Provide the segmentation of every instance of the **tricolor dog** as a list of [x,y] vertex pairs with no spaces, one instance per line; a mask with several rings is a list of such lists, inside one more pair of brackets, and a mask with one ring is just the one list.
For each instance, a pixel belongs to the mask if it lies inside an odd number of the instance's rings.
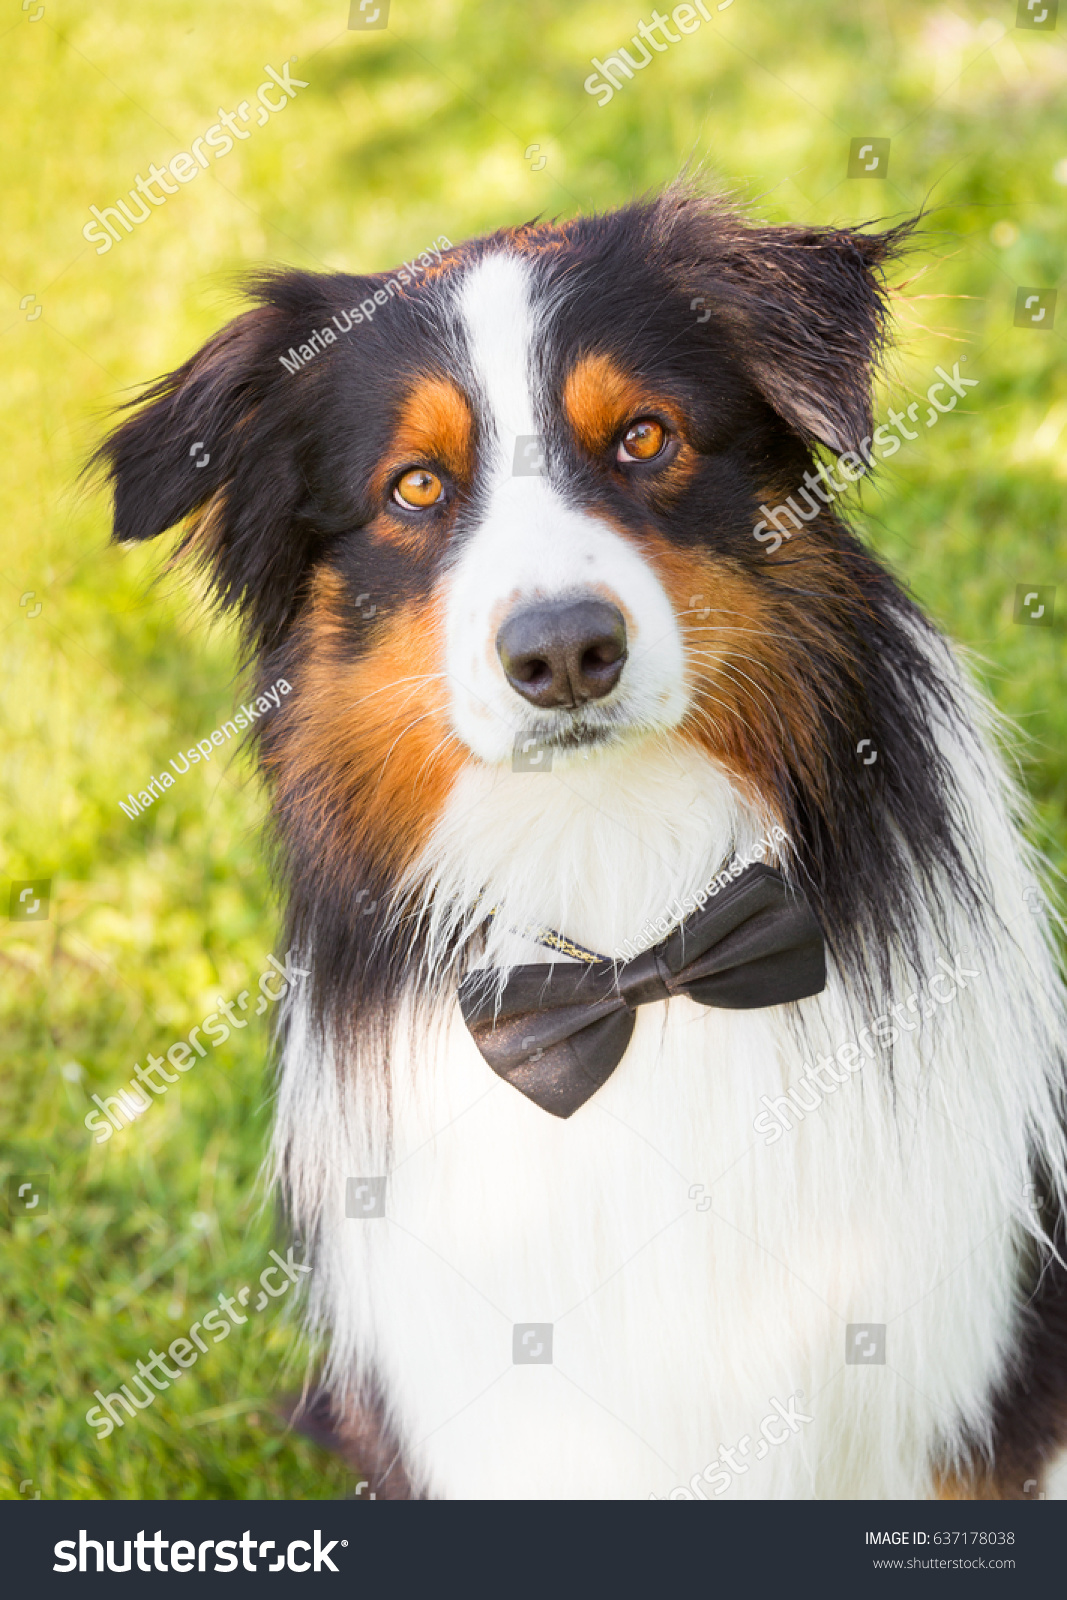
[[[994,716],[946,641],[852,531],[827,475],[857,476],[872,456],[872,381],[888,332],[888,268],[908,232],[763,226],[683,185],[610,215],[510,229],[449,249],[416,281],[278,271],[252,284],[253,305],[142,398],[100,452],[115,487],[115,539],[139,542],[185,522],[183,550],[242,624],[258,687],[284,679],[292,690],[253,730],[271,803],[292,949],[308,971],[284,1019],[274,1167],[314,1260],[308,1316],[324,1347],[316,1416],[384,1496],[553,1498],[1034,1497],[1067,1431],[1063,1001],[1048,928]],[[280,359],[370,297],[378,312],[292,371]],[[805,512],[784,541],[756,538],[765,511],[791,500]]]

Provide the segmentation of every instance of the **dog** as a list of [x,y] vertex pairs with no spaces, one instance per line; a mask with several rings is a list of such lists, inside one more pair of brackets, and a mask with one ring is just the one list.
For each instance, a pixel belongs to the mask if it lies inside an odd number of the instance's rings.
[[313,1261],[307,1323],[323,1354],[308,1424],[364,1465],[371,1492],[399,1498],[1034,1498],[1067,1433],[1063,1003],[1051,926],[1002,729],[950,645],[851,529],[838,494],[872,464],[872,385],[889,343],[892,269],[914,229],[770,227],[688,181],[610,214],[511,228],[442,251],[421,270],[361,277],[276,270],[253,279],[249,308],[136,402],[98,452],[114,490],[114,539],[146,541],[184,521],[180,550],[239,622],[256,682],[292,688],[253,731],[270,801],[290,945],[309,977],[293,991],[281,1038],[273,1169]]

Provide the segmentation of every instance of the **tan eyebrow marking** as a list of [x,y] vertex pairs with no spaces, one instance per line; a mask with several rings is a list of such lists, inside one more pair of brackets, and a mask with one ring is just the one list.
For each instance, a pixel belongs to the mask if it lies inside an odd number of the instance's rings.
[[378,470],[376,488],[383,493],[392,474],[404,467],[423,462],[440,464],[459,482],[468,483],[473,473],[474,455],[474,417],[467,398],[452,381],[435,374],[428,374],[414,384],[402,403],[397,424],[386,455]]
[[570,423],[582,444],[593,454],[605,450],[621,427],[651,402],[647,391],[608,355],[601,353],[581,357],[568,375],[563,388],[563,404]]

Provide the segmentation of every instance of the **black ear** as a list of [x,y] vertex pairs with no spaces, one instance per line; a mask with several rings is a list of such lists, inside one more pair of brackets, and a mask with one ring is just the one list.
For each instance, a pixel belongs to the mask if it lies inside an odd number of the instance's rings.
[[672,244],[680,248],[686,284],[701,292],[730,338],[739,361],[770,405],[806,443],[821,443],[836,451],[868,455],[873,425],[871,396],[874,374],[886,344],[888,316],[884,266],[904,248],[919,219],[912,219],[881,234],[849,229],[808,229],[751,225],[724,204],[675,188],[662,200]]
[[288,273],[264,276],[250,286],[261,304],[230,322],[185,364],[156,382],[128,408],[132,412],[99,447],[91,463],[109,477],[114,493],[114,541],[149,540],[182,521],[187,527],[181,546],[208,572],[218,603],[240,613],[252,644],[273,644],[290,618],[317,539],[307,511],[309,426],[326,366],[291,375],[278,358],[325,318],[326,282],[311,274]]

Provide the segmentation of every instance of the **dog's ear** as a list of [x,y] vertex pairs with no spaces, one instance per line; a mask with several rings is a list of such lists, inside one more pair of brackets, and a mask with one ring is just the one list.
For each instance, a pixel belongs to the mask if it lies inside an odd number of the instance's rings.
[[686,286],[698,287],[730,340],[738,360],[771,407],[808,444],[819,442],[836,451],[868,455],[873,427],[871,385],[886,343],[889,319],[884,267],[904,247],[919,219],[912,219],[881,234],[859,230],[753,226],[722,204],[677,189],[665,198],[670,207],[672,242],[680,243]]
[[250,286],[263,303],[233,320],[181,367],[157,381],[127,409],[131,413],[100,446],[91,463],[110,479],[114,497],[113,540],[122,542],[148,540],[183,521],[187,523],[181,547],[206,570],[219,604],[239,613],[251,643],[265,647],[276,641],[292,612],[317,539],[310,517],[300,515],[308,499],[306,463],[311,419],[319,400],[319,372],[290,374],[278,360],[325,315],[324,287],[314,274],[267,275]]

